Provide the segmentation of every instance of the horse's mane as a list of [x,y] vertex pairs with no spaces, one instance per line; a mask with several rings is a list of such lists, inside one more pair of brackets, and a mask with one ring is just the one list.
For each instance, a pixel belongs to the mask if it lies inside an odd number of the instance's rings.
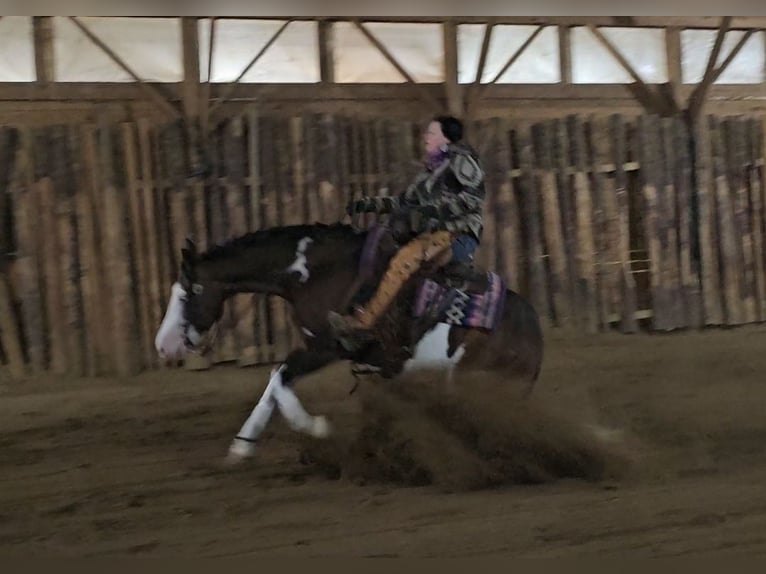
[[292,244],[307,236],[315,240],[330,239],[348,240],[365,236],[365,231],[359,231],[350,225],[339,223],[329,224],[315,223],[272,227],[247,233],[210,248],[198,256],[198,262],[206,261],[220,257],[230,255],[238,251],[277,241],[284,241]]

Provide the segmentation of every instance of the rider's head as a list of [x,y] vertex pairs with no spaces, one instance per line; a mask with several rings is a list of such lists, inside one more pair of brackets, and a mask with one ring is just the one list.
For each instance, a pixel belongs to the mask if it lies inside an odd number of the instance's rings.
[[430,123],[425,135],[425,144],[427,153],[432,153],[443,148],[448,144],[457,142],[461,140],[463,136],[463,125],[460,120],[452,116],[436,116]]

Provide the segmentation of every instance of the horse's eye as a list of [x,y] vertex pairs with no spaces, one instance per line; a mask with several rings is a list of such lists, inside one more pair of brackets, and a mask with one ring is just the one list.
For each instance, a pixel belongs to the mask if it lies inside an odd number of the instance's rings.
[[203,287],[201,284],[195,283],[192,286],[192,292],[196,295],[201,295],[203,292]]

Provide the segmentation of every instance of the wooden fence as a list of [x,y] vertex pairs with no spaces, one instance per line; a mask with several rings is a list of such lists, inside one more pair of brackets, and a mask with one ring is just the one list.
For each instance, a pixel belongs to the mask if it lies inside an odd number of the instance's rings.
[[[419,129],[413,123],[318,114],[260,117],[253,108],[212,133],[205,150],[191,151],[182,124],[159,127],[138,123],[0,129],[0,252],[7,254],[0,286],[0,359],[15,374],[45,371],[76,376],[135,373],[158,365],[152,342],[177,273],[181,242],[190,234],[202,249],[259,227],[314,221],[339,221],[346,201],[363,195],[400,192],[418,169]],[[681,119],[615,116],[600,118],[567,117],[530,125],[501,119],[477,123],[469,137],[479,148],[487,173],[486,229],[478,263],[498,270],[514,289],[531,299],[547,326],[595,332],[616,327],[625,332],[739,324],[766,320],[763,136],[762,119],[707,117],[691,140]],[[286,305],[278,299],[240,295],[227,304],[212,361],[238,361],[244,365],[277,361],[300,341]]]

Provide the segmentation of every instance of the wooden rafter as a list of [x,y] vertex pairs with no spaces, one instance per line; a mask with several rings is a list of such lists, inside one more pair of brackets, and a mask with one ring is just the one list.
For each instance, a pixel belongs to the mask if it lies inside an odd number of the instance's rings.
[[451,22],[446,22],[442,26],[443,30],[444,56],[445,92],[447,102],[447,106],[450,113],[457,116],[462,115],[464,111],[462,99],[462,91],[458,79],[458,57],[457,34],[457,26]]
[[55,81],[53,46],[52,17],[45,17],[35,16],[33,19],[33,30],[36,74],[36,78],[38,82],[51,82]]
[[105,43],[75,16],[70,16],[69,19],[96,45],[103,51],[119,66],[134,79],[138,88],[146,93],[151,99],[155,101],[166,111],[175,118],[183,117],[181,111],[174,105],[155,87],[148,84],[144,81]]
[[[676,26],[688,29],[717,29],[721,18],[714,16],[635,16],[617,20],[612,16],[600,16],[582,15],[580,16],[355,16],[295,16],[294,20],[307,21],[348,21],[356,19],[362,22],[405,23],[434,23],[452,22],[459,24],[486,24],[490,22],[503,25],[558,25],[571,27],[588,25],[605,26],[663,28],[670,26]],[[732,22],[731,29],[766,29],[766,16],[735,16]],[[226,19],[270,20],[281,20],[285,17],[275,16],[226,16]]]
[[666,59],[667,67],[668,83],[661,92],[670,103],[674,112],[680,111],[681,107],[679,99],[679,94],[682,84],[682,61],[681,38],[681,29],[677,27],[670,27],[665,30]]
[[599,41],[628,73],[634,81],[634,89],[639,99],[650,111],[657,112],[663,111],[665,107],[664,103],[658,95],[643,79],[623,55],[603,33],[594,25],[590,24],[587,27]]
[[228,100],[236,89],[238,85],[246,74],[260,59],[293,20],[292,18],[283,23],[280,27],[272,36],[268,41],[251,60],[245,67],[236,79],[229,86],[227,90],[219,100],[212,106],[208,112],[209,116],[213,114],[224,102]]
[[482,87],[477,95],[477,100],[479,100],[489,86],[497,83],[500,77],[505,74],[510,67],[519,59],[539,34],[543,31],[544,26],[540,25],[536,29],[514,53],[509,58],[501,69],[490,82]]
[[208,134],[211,86],[211,82],[213,67],[213,59],[217,18],[214,17],[210,19],[210,25],[209,42],[207,58],[207,75],[202,88],[202,94],[201,101],[202,103],[201,118],[202,129],[204,134]]
[[559,59],[561,83],[564,84],[572,84],[572,70],[571,47],[571,28],[568,26],[558,25],[559,53]]
[[320,71],[320,81],[327,83],[332,83],[335,81],[334,76],[334,63],[333,59],[334,51],[334,45],[333,22],[322,21],[318,23],[318,43]]
[[201,101],[199,88],[201,79],[200,70],[198,35],[198,27],[196,19],[185,16],[182,20],[183,68],[184,72],[183,84],[183,108],[187,119],[196,119],[200,116]]
[[390,52],[386,47],[373,33],[358,20],[354,19],[352,22],[378,50],[397,70],[406,80],[410,84],[417,86],[419,91],[423,98],[423,101],[431,107],[433,112],[442,108],[442,104],[437,100],[427,91],[422,89],[422,85],[417,83],[415,80]]
[[469,88],[467,97],[468,101],[467,111],[469,116],[473,116],[478,100],[478,94],[481,81],[487,61],[492,34],[495,25],[494,21],[487,23],[484,31],[479,59],[473,84]]
[[474,87],[479,85],[484,72],[489,51],[489,47],[491,42],[492,33],[495,26],[494,22],[490,22],[486,26],[484,31],[479,61],[477,67],[475,78],[473,83]]
[[719,77],[720,71],[717,76],[715,66],[721,51],[725,37],[731,25],[732,17],[727,16],[722,18],[721,22],[715,42],[710,54],[702,80],[697,86],[689,99],[687,108],[689,116],[692,121],[696,120],[702,108],[702,105],[710,87],[714,81],[714,77]]

